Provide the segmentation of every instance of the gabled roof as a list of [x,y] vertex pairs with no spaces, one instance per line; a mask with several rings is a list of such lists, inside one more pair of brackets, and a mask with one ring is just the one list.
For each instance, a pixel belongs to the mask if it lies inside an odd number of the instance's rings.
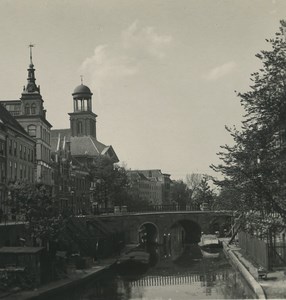
[[107,146],[100,142],[95,138],[91,136],[71,136],[71,129],[55,129],[51,131],[51,143],[52,151],[56,151],[59,140],[59,133],[62,140],[65,136],[65,141],[70,143],[71,156],[83,156],[92,157],[100,155],[108,156],[115,162],[119,161],[117,156],[115,152],[111,146]]
[[83,155],[90,156],[97,156],[101,154],[108,146],[105,145],[90,136],[82,136],[78,137],[72,137],[70,138],[71,146],[71,154],[75,156],[85,156]]
[[6,125],[10,126],[23,134],[29,137],[30,137],[23,127],[20,124],[8,111],[1,103],[0,106],[0,122]]

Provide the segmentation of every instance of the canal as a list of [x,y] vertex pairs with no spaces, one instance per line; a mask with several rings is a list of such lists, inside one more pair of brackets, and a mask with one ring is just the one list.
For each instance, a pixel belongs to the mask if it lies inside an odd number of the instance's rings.
[[197,299],[255,299],[255,295],[246,282],[229,262],[221,249],[218,257],[202,257],[199,247],[196,245],[175,245],[171,247],[150,247],[148,250],[150,254],[150,266],[146,268],[137,267],[133,269],[128,269],[113,267],[105,272],[97,278],[90,281],[79,287],[57,297],[53,297],[54,300],[60,299],[79,300],[140,300],[174,300]]

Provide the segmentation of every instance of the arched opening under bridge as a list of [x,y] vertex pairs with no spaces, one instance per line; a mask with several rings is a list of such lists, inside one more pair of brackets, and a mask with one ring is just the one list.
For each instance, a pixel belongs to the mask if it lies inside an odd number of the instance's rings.
[[156,225],[152,223],[144,223],[139,227],[138,231],[139,237],[139,243],[142,244],[154,244],[158,242],[158,229]]
[[182,227],[183,231],[182,232],[182,242],[184,243],[191,244],[200,242],[201,236],[201,228],[199,224],[191,220],[183,219],[185,220],[181,220],[175,223],[172,227],[178,226],[178,225]]

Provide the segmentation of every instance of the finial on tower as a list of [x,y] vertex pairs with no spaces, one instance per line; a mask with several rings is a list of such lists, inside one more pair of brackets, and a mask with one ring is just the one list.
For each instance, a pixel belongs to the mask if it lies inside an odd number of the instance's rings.
[[81,83],[83,86],[83,75],[80,75],[81,79]]
[[30,64],[32,65],[33,64],[32,59],[32,49],[35,45],[31,43],[30,43],[28,47],[30,48]]

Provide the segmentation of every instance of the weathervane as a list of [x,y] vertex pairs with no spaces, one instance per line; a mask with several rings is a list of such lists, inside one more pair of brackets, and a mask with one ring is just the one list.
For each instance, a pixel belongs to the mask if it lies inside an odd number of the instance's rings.
[[30,63],[33,64],[32,59],[32,49],[35,45],[31,43],[30,43],[28,47],[30,48]]

